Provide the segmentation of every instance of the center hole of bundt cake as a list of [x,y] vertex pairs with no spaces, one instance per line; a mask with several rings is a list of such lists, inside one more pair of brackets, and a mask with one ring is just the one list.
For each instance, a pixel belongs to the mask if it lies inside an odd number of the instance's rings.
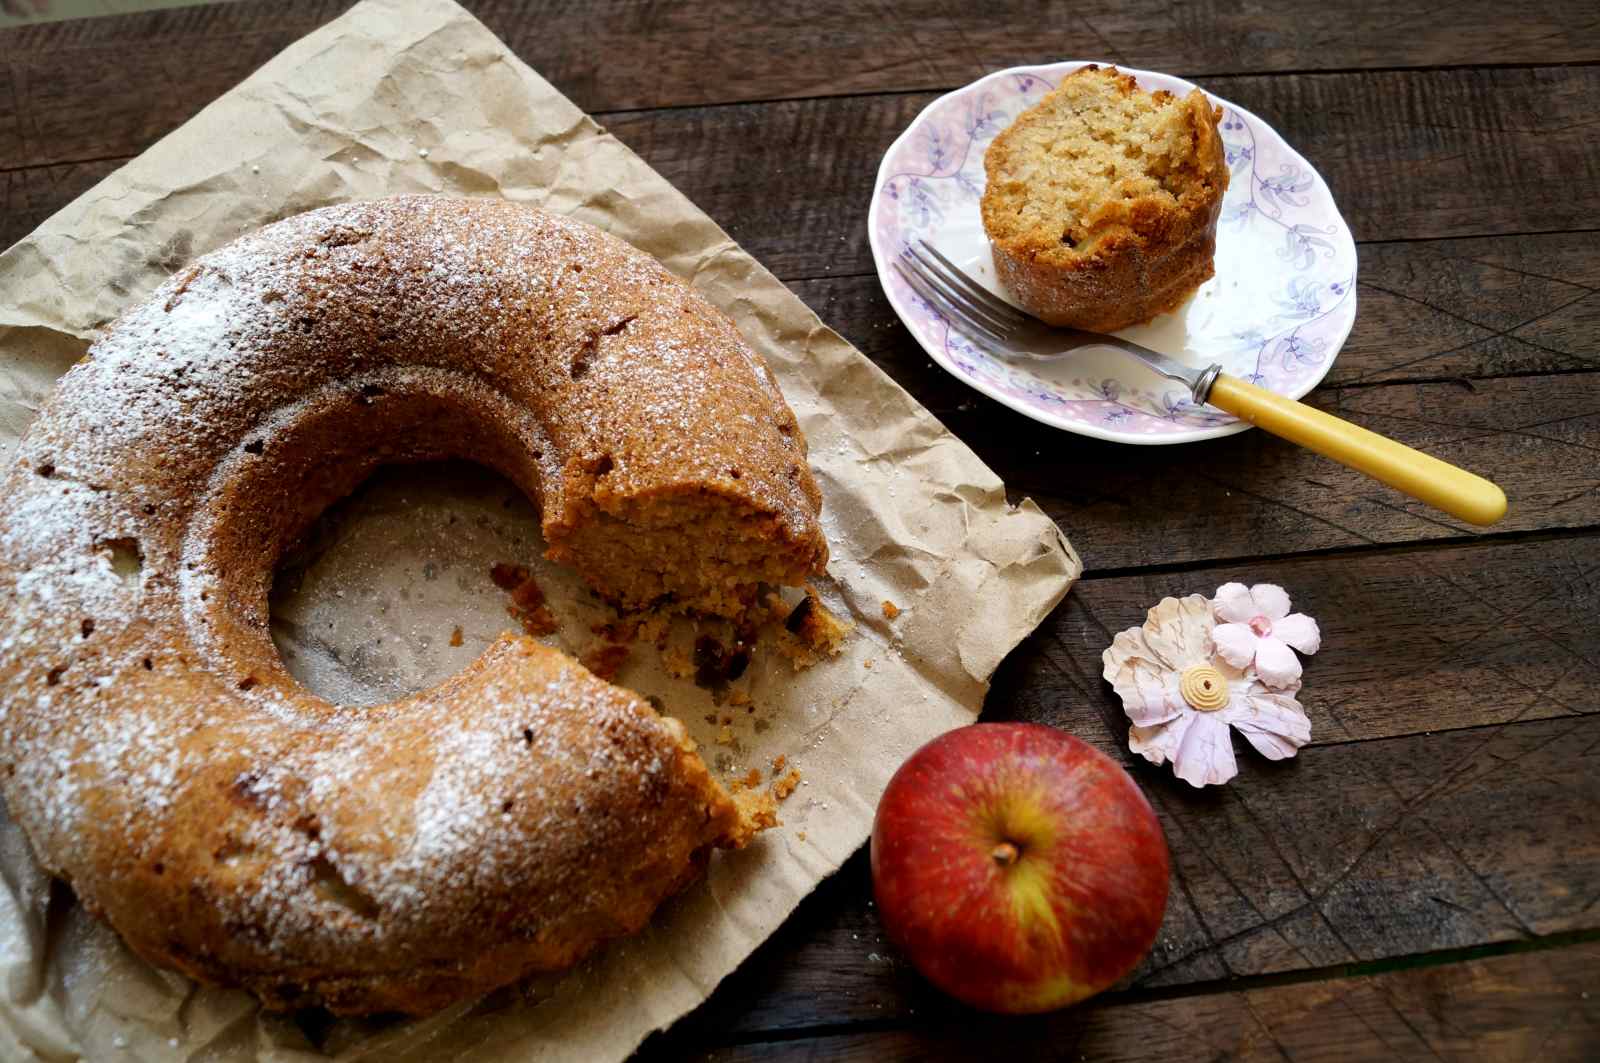
[[559,599],[577,578],[542,558],[545,547],[534,506],[514,483],[485,467],[463,460],[384,466],[319,517],[276,567],[269,603],[272,638],[288,671],[313,693],[337,704],[362,705],[386,702],[435,685],[468,666],[501,631],[521,629],[522,608],[515,602],[506,572],[519,569],[543,593]]

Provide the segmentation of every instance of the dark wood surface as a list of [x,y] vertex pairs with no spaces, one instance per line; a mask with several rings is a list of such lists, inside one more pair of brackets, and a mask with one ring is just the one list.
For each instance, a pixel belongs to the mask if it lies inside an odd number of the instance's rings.
[[[1090,1005],[1041,1019],[1003,1020],[967,1012],[930,990],[882,938],[862,853],[817,892],[703,1007],[643,1048],[647,1059],[1189,1059],[1600,1059],[1600,425],[1600,19],[1591,3],[1469,2],[1444,8],[1408,0],[1234,4],[1211,0],[1086,0],[1078,5],[906,3],[485,3],[467,4],[520,55],[664,173],[985,458],[1018,497],[1031,494],[1068,532],[1088,567],[1082,583],[998,672],[984,716],[1051,722],[1125,759],[1125,723],[1099,673],[1099,651],[1158,598],[1238,579],[1282,582],[1328,633],[1305,678],[1315,741],[1292,763],[1240,755],[1241,776],[1224,789],[1197,793],[1160,770],[1128,762],[1160,813],[1175,861],[1172,901],[1157,947],[1127,982]],[[1265,117],[1325,174],[1360,243],[1360,314],[1351,338],[1312,402],[1497,479],[1512,499],[1509,518],[1483,534],[1259,432],[1180,448],[1127,448],[1064,435],[1010,413],[933,368],[893,316],[871,271],[863,223],[880,154],[927,101],[996,67],[1074,57],[1101,58],[1183,74]],[[297,38],[346,9],[344,0],[242,2],[0,30],[0,245],[12,242]]]

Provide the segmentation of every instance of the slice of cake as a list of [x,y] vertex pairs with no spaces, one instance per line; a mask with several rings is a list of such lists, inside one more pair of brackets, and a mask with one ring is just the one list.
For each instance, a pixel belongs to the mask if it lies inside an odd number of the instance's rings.
[[982,199],[982,216],[999,276],[1019,305],[1051,324],[1108,332],[1143,322],[1174,308],[1213,274],[1216,225],[1229,176],[1217,127],[1221,114],[1198,89],[1181,99],[1165,91],[1143,92],[1130,74],[1091,65],[1074,72],[997,136],[986,152],[987,187]]

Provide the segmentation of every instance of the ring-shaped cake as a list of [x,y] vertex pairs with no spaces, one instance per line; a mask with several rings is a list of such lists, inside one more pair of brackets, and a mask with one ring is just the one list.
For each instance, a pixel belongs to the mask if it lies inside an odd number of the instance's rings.
[[501,637],[469,668],[437,687],[383,706],[339,707],[309,693],[287,673],[269,637],[267,600],[275,562],[321,511],[383,464],[462,456],[500,470],[537,503],[551,558],[571,563],[595,591],[625,608],[662,606],[735,616],[764,584],[795,584],[822,570],[827,556],[803,437],[770,372],[726,317],[649,257],[585,224],[503,201],[416,196],[326,208],[282,220],[199,259],[118,320],[64,378],[27,433],[0,490],[0,757],[6,802],[42,862],[144,957],[209,982],[245,986],[271,1007],[321,1005],[340,1013],[423,1012],[536,972],[565,969],[605,940],[640,929],[661,901],[693,880],[714,847],[742,846],[756,827],[710,775],[681,726],[562,654],[524,637]]

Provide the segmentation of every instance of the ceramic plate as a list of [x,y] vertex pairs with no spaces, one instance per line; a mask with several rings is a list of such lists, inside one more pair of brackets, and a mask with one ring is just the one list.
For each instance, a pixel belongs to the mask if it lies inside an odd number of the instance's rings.
[[[1249,427],[1225,412],[1192,403],[1187,390],[1108,349],[1089,350],[1057,360],[997,359],[976,348],[908,287],[889,265],[909,241],[927,240],[992,291],[1005,296],[995,275],[978,208],[985,181],[983,155],[993,137],[1084,60],[1002,70],[932,102],[891,146],[881,165],[869,214],[869,237],[880,280],[896,312],[937,364],[983,393],[1045,424],[1094,437],[1140,444],[1175,443],[1223,436]],[[1308,392],[1325,376],[1351,328],[1356,310],[1354,241],[1320,175],[1260,118],[1212,95],[1223,114],[1220,130],[1231,175],[1218,226],[1215,275],[1175,312],[1118,334],[1197,366],[1220,361],[1227,372],[1296,399]],[[1124,68],[1147,90],[1164,89],[1183,96],[1196,86],[1173,76]]]

